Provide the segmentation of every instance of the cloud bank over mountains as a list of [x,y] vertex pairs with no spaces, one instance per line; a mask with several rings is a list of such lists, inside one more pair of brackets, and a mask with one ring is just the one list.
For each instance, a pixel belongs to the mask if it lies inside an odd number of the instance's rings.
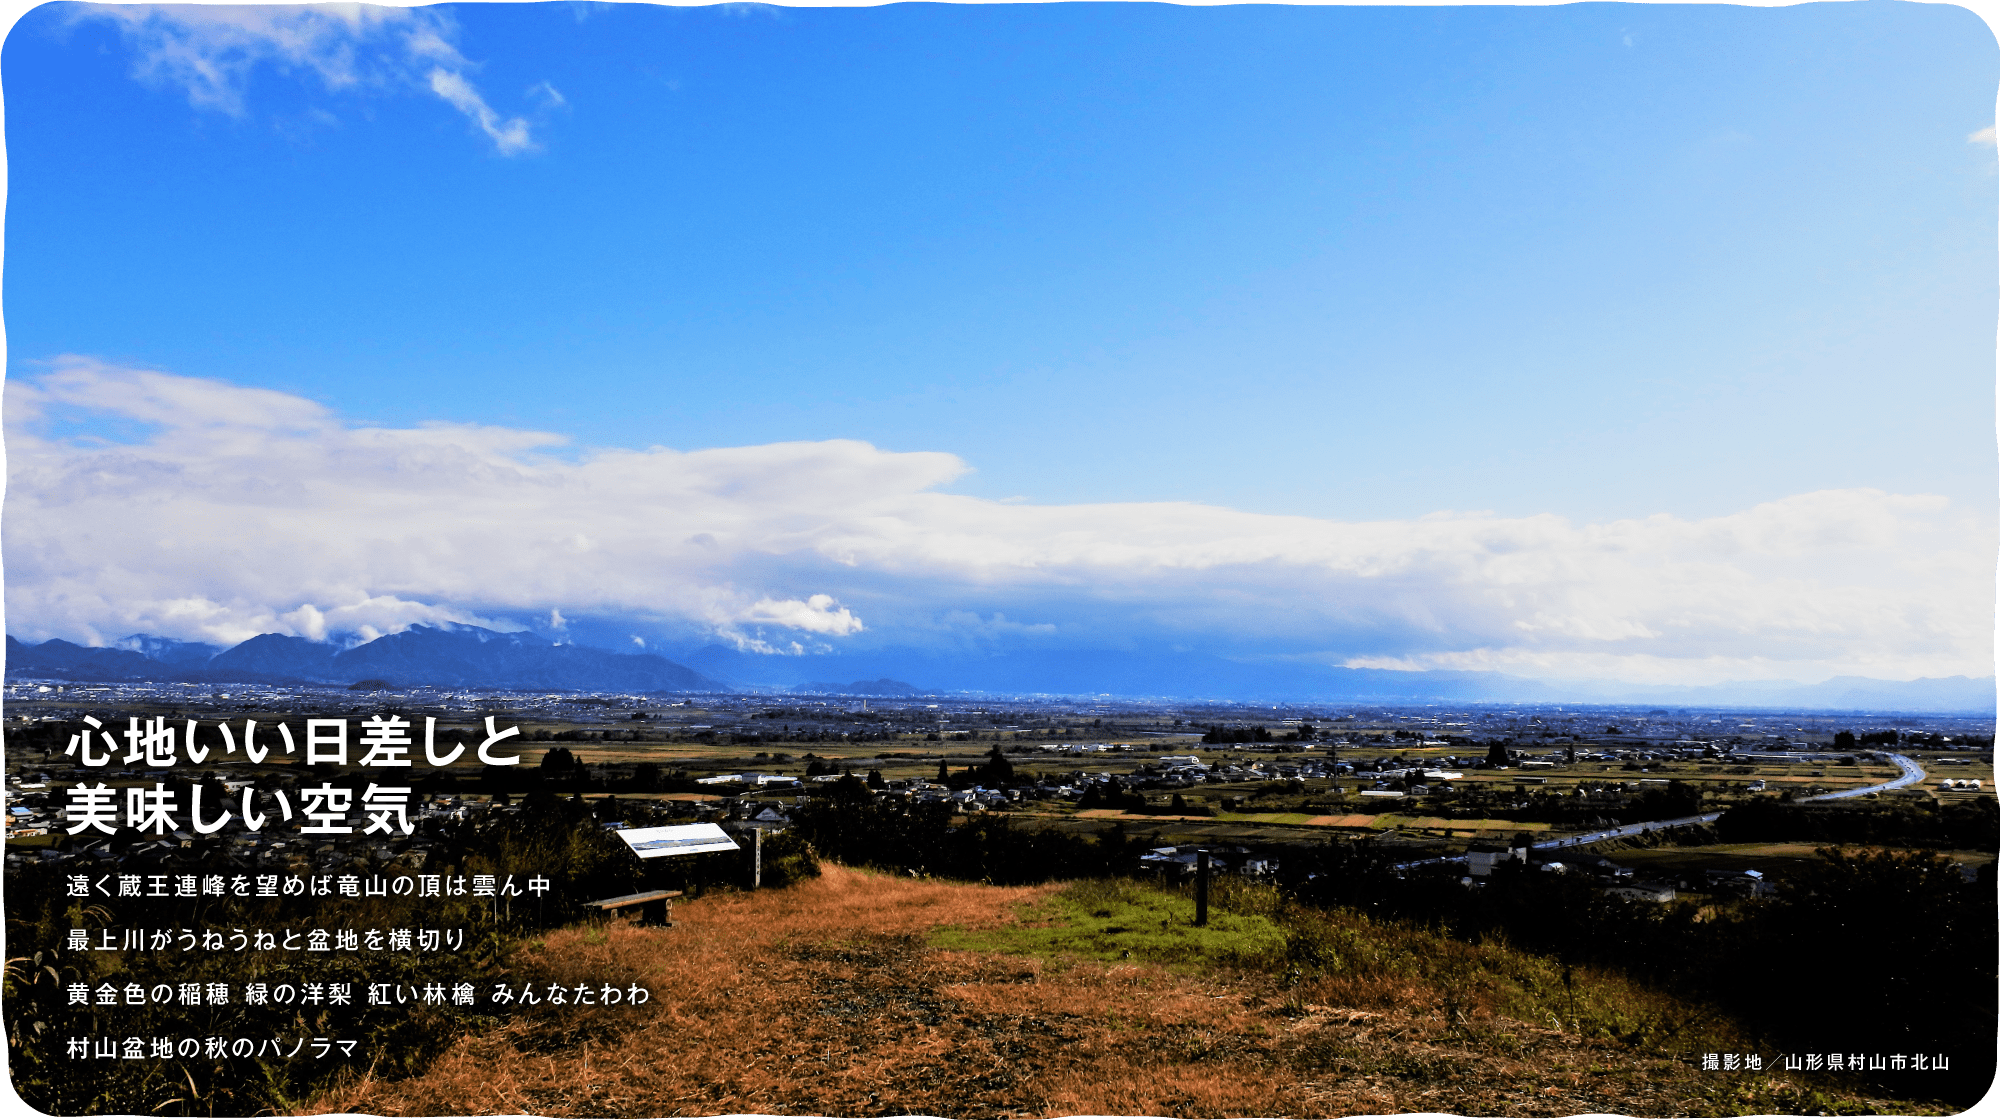
[[421,623],[458,622],[511,631],[589,617],[767,655],[899,645],[939,648],[1154,648],[1377,669],[1483,669],[1526,675],[1694,684],[1752,677],[1991,675],[1995,521],[1936,497],[1858,489],[1799,494],[1706,520],[1654,515],[1602,523],[1445,513],[1409,520],[1348,523],[1162,502],[1056,506],[983,500],[943,490],[969,467],[942,451],[896,452],[849,440],[707,449],[571,449],[560,434],[451,423],[392,429],[354,424],[312,401],[282,393],[69,357],[40,377],[9,379],[5,406],[10,478],[4,522],[9,633],[101,645],[136,632],[230,645],[260,633],[378,636]]

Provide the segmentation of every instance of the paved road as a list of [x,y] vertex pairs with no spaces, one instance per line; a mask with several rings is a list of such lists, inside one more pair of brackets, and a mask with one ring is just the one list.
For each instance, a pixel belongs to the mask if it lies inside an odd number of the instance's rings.
[[[1529,846],[1536,850],[1549,850],[1588,844],[1604,840],[1694,824],[1713,822],[1723,814],[1716,812],[1665,820],[1642,822],[1576,836],[1540,841]],[[1896,764],[1903,773],[1897,778],[1883,784],[1795,799],[1802,801],[1849,799],[1873,792],[1879,792],[1905,787],[1924,780],[1927,774],[1910,758],[1897,754],[1886,754],[1886,758]],[[1463,855],[1428,859],[1397,865],[1398,869],[1446,863],[1465,862]]]

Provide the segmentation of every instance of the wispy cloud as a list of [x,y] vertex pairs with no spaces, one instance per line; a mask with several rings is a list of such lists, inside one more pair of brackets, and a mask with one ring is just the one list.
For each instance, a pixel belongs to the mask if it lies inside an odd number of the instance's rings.
[[459,73],[439,67],[430,72],[428,82],[432,91],[472,119],[494,143],[502,155],[514,155],[534,148],[526,122],[519,118],[503,119],[491,109],[473,86]]
[[[135,53],[134,76],[150,84],[182,90],[193,106],[239,117],[248,115],[247,97],[253,76],[260,68],[314,80],[328,92],[428,91],[467,117],[506,156],[535,150],[528,121],[495,112],[466,75],[474,68],[453,43],[457,30],[447,15],[436,10],[339,3],[302,6],[167,5],[75,5],[71,19],[111,22]],[[561,104],[561,95],[545,82],[536,87],[544,104]]]
[[552,84],[545,80],[529,87],[525,94],[531,99],[537,101],[549,108],[559,108],[567,105],[567,100]]
[[617,10],[622,4],[605,0],[570,0],[568,10],[575,21],[580,24],[586,22],[590,17]]
[[1996,145],[1996,130],[1994,126],[1988,126],[1970,133],[1966,138],[1968,143],[1992,146]]
[[[850,642],[992,641],[1157,644],[1355,664],[1469,668],[1689,683],[1752,675],[1901,677],[1992,672],[1994,520],[1935,497],[1860,489],[1798,494],[1717,518],[1650,516],[1593,524],[1460,513],[1366,524],[1266,515],[1180,502],[1058,506],[997,502],[938,492],[966,466],[948,453],[888,451],[844,440],[702,450],[608,450],[557,458],[558,435],[480,426],[356,427],[311,401],[271,391],[70,359],[42,377],[9,380],[6,404],[10,480],[4,524],[9,627],[24,637],[117,638],[134,630],[230,642],[264,630],[312,633],[436,620],[558,619],[553,611],[690,625],[743,648],[782,654]],[[97,415],[146,426],[149,435],[125,444],[48,434]]]

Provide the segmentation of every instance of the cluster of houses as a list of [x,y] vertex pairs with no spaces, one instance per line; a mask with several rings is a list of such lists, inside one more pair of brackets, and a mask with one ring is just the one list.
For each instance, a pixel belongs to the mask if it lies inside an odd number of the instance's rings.
[[6,810],[5,817],[7,838],[40,836],[48,833],[55,821],[49,806],[49,783],[47,775],[37,775],[32,779],[9,783],[5,794]]
[[1662,880],[1638,879],[1633,869],[1599,855],[1576,852],[1563,853],[1560,858],[1525,847],[1496,848],[1477,846],[1466,854],[1467,873],[1460,881],[1469,886],[1484,886],[1510,870],[1521,873],[1581,876],[1610,897],[1656,902],[1673,902],[1681,891],[1693,891],[1713,896],[1762,897],[1772,890],[1763,873],[1755,870],[1709,869]]
[[[1114,781],[1125,791],[1171,791],[1205,784],[1355,778],[1364,783],[1357,793],[1363,800],[1393,800],[1429,794],[1432,789],[1464,778],[1464,770],[1488,766],[1485,756],[1437,757],[1412,765],[1391,757],[1371,757],[1351,761],[1322,756],[1258,760],[1214,757],[1193,754],[1152,756],[1125,775],[1073,771],[1057,780],[1000,788],[977,786],[954,790],[940,783],[916,778],[892,779],[874,792],[877,799],[920,805],[944,804],[967,812],[1026,802],[1081,799],[1090,790],[1106,791]],[[1546,776],[1537,773],[1576,761],[1658,761],[1693,758],[1738,758],[1724,745],[1688,740],[1667,744],[1634,739],[1635,747],[1578,753],[1561,748],[1535,754],[1517,753],[1512,762],[1514,785],[1529,787],[1546,784]],[[699,784],[737,793],[725,806],[731,819],[744,817],[738,801],[767,808],[780,805],[772,796],[804,797],[813,786],[840,781],[846,773],[800,776],[743,771],[698,779]],[[1651,786],[1665,786],[1666,778],[1641,779],[1575,790],[1573,796],[1611,808]],[[1068,755],[1143,750],[1129,743],[1041,744],[1041,751]],[[1820,757],[1784,755],[1789,762]]]

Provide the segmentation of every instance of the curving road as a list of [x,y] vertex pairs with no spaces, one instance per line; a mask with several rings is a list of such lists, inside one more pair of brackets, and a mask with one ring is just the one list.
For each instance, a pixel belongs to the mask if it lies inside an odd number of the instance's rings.
[[[1576,836],[1547,840],[1528,845],[1531,849],[1542,850],[1572,847],[1620,837],[1694,824],[1713,822],[1721,816],[1721,811],[1678,818],[1636,823]],[[1897,754],[1888,754],[1883,757],[1897,765],[1902,772],[1898,778],[1881,784],[1795,799],[1801,801],[1849,799],[1868,794],[1901,788],[1923,781],[1927,775],[1911,758]],[[1447,863],[1464,862],[1465,855],[1446,857],[1437,857],[1397,865],[1397,869]]]

